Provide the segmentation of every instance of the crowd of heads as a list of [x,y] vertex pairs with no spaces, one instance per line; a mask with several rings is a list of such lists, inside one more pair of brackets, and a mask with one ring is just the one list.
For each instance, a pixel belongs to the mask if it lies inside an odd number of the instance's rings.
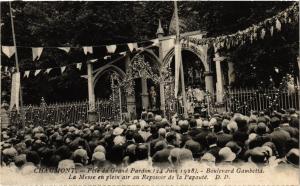
[[239,113],[229,113],[215,114],[205,118],[196,113],[183,120],[176,115],[169,120],[160,115],[156,115],[150,112],[142,112],[140,120],[125,120],[121,122],[108,121],[91,123],[80,121],[76,123],[58,123],[54,125],[30,125],[20,129],[14,126],[2,129],[1,138],[1,162],[2,166],[12,167],[17,171],[29,172],[38,167],[67,168],[75,168],[92,167],[96,168],[133,166],[139,164],[144,164],[155,167],[178,167],[187,162],[195,162],[218,166],[219,165],[251,164],[257,166],[290,167],[298,168],[299,162],[299,115],[294,108],[285,113],[274,112],[268,115],[262,112],[253,112],[249,115],[243,115]]

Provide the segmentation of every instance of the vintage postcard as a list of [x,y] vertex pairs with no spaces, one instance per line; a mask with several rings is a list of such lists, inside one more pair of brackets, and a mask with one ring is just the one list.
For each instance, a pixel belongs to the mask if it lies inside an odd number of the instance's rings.
[[300,118],[299,97],[300,93],[299,20],[299,1],[0,1],[0,28],[1,58],[0,62],[1,148],[0,185],[7,186],[208,186],[295,186],[300,185],[299,158],[299,124]]

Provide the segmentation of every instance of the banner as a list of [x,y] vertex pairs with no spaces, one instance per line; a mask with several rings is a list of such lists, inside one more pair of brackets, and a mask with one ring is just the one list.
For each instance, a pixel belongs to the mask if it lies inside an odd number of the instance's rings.
[[175,56],[175,98],[177,98],[179,83],[180,68],[181,62],[181,47],[179,43],[176,43],[175,46],[174,54]]
[[13,57],[11,56],[14,55],[15,51],[15,47],[13,46],[2,46],[2,52],[9,58]]
[[36,70],[34,76],[36,76],[40,73],[41,69],[37,69],[39,70]]
[[16,73],[13,73],[12,78],[11,94],[10,107],[9,109],[12,110],[15,106],[16,110],[19,110],[19,104],[20,88],[20,72]]

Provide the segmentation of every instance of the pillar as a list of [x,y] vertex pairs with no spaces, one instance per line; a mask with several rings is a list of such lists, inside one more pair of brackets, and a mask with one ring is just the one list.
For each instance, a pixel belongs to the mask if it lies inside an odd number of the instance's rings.
[[[162,70],[163,66],[162,61],[163,63],[163,52],[162,43],[160,39],[164,36],[164,32],[161,25],[161,21],[159,19],[159,23],[158,28],[156,33],[157,37],[159,40],[159,54],[160,66],[160,70],[159,74],[161,78],[163,75]],[[164,117],[165,115],[165,100],[164,81],[160,81],[159,88],[160,86],[160,109]]]
[[142,107],[147,110],[148,110],[149,106],[149,96],[148,92],[147,79],[143,77],[142,76],[141,80],[142,94],[141,92],[142,102]]
[[94,85],[93,68],[92,64],[93,63],[89,62],[87,64],[88,85],[88,101],[89,105],[88,116],[88,121],[91,122],[96,122],[97,120],[97,116],[95,104],[95,100]]
[[223,101],[224,91],[223,74],[221,67],[221,62],[226,58],[224,57],[220,57],[219,53],[217,53],[219,52],[215,53],[215,58],[213,60],[215,61],[216,67],[216,74],[217,78],[216,89],[216,95],[217,101],[218,103],[222,103]]
[[[136,117],[136,107],[135,96],[134,91],[133,82],[128,82],[128,83],[127,87],[125,87],[127,94],[126,98],[127,106],[127,111],[129,115],[130,118],[128,119],[132,119]],[[130,57],[128,53],[125,58],[126,70],[126,75],[131,74],[131,69],[128,67],[130,63]],[[127,91],[130,89],[132,91]]]
[[234,84],[235,79],[234,68],[234,64],[232,62],[228,61],[228,84],[230,87],[233,82]]
[[206,72],[204,73],[205,77],[205,84],[206,90],[212,94],[214,93],[214,89],[213,76],[213,72]]

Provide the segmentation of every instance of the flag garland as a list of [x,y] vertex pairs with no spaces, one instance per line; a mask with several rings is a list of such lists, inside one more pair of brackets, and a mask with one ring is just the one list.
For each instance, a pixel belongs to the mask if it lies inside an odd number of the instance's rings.
[[225,45],[227,49],[245,44],[247,40],[251,42],[251,43],[259,38],[264,39],[267,32],[268,31],[272,37],[275,31],[280,32],[282,29],[282,23],[291,24],[299,22],[299,10],[298,3],[296,2],[286,9],[280,12],[276,15],[250,27],[232,34],[215,37],[206,38],[200,39],[189,37],[188,36],[184,39],[189,39],[189,41],[195,44],[200,45],[212,44],[215,48],[215,51],[224,48]]

